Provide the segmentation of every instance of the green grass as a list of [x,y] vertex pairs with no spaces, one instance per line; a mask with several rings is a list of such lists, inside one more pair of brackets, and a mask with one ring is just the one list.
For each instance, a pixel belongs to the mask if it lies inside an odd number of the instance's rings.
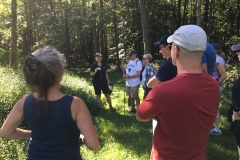
[[[83,158],[87,160],[148,160],[150,154],[152,142],[152,127],[151,122],[138,122],[132,114],[128,113],[127,100],[126,96],[125,108],[124,105],[124,82],[121,71],[110,70],[109,75],[110,79],[114,84],[113,92],[111,96],[112,98],[113,106],[117,111],[114,113],[109,112],[105,97],[102,94],[103,103],[106,110],[104,113],[96,113],[96,104],[90,77],[89,74],[89,70],[85,71],[80,71],[76,73],[69,72],[62,83],[62,89],[65,94],[76,95],[84,99],[89,108],[89,109],[93,116],[93,122],[101,143],[101,148],[97,151],[90,151],[84,146],[81,147],[81,153]],[[221,129],[223,133],[221,136],[209,136],[209,142],[207,146],[208,160],[237,160],[238,158],[237,146],[233,135],[229,130],[229,124],[227,121],[227,112],[229,107],[231,94],[229,89],[224,89],[221,98],[220,114],[221,112]],[[19,71],[14,71],[4,68],[0,68],[0,74],[1,78],[0,83],[1,86],[0,91],[0,111],[5,107],[8,109],[14,104],[16,100],[24,94],[28,93],[29,91],[24,84],[23,80]],[[26,147],[28,140],[10,141],[0,139],[0,160],[23,160],[26,155]],[[140,98],[142,101],[143,92],[142,87],[140,87]],[[6,117],[7,112],[4,112],[4,117]]]

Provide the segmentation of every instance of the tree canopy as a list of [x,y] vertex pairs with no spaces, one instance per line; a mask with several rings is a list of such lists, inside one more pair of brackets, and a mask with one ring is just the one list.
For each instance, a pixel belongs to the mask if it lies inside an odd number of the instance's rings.
[[[230,46],[239,42],[240,8],[238,0],[207,0],[203,1],[177,0],[17,0],[17,5],[16,9],[17,17],[17,26],[16,30],[17,36],[11,36],[14,31],[12,32],[14,7],[10,8],[14,0],[0,0],[0,41],[1,39],[0,48],[8,50],[14,47],[14,39],[17,41],[16,46],[17,50],[22,50],[23,55],[29,54],[35,49],[47,45],[54,46],[64,54],[69,62],[69,66],[78,67],[87,66],[93,62],[95,53],[100,51],[103,55],[105,60],[109,59],[112,64],[120,64],[119,62],[124,56],[128,50],[133,48],[138,51],[139,56],[144,55],[144,45],[149,45],[147,51],[150,49],[151,54],[156,58],[158,49],[152,45],[161,38],[165,33],[173,33],[179,26],[187,24],[196,24],[200,17],[201,26],[206,32],[210,43],[216,42],[221,44],[228,56],[234,59],[234,55],[230,51]],[[147,25],[147,30],[143,30],[142,20],[145,19]],[[148,33],[149,41],[144,40],[143,31]],[[140,4],[146,5],[141,10]],[[200,8],[197,7],[199,2],[201,2]],[[150,44],[144,44],[145,41]]]

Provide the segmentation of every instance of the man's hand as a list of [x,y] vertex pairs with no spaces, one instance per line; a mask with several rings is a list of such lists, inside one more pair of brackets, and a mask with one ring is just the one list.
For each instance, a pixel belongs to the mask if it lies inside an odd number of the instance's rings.
[[127,74],[123,74],[123,78],[127,79],[128,78],[129,78]]
[[95,73],[96,73],[98,69],[96,67],[95,69]]

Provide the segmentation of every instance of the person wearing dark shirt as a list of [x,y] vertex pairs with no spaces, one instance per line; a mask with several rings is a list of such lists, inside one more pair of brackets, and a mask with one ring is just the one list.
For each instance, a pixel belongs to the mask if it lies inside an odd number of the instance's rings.
[[163,36],[159,42],[155,42],[154,45],[154,46],[159,47],[159,53],[162,54],[163,58],[164,58],[167,60],[159,66],[158,70],[153,78],[151,78],[147,84],[148,89],[149,88],[152,88],[159,84],[160,83],[169,80],[173,78],[177,75],[177,67],[172,64],[171,55],[171,47],[168,46],[167,39],[170,35],[171,34],[167,34]]
[[[162,63],[158,69],[158,70],[154,76],[148,81],[147,86],[149,88],[153,88],[159,84],[159,83],[164,82],[173,78],[177,75],[177,70],[176,66],[173,65],[171,57],[171,48],[172,47],[168,46],[167,39],[170,35],[171,34],[167,34],[163,36],[159,42],[155,42],[154,45],[154,46],[159,47],[159,53],[162,54],[163,58],[168,59],[163,63]],[[157,124],[157,121],[153,119],[152,123],[153,127],[153,132],[154,134],[154,130]]]
[[[85,142],[86,146],[91,150],[97,150],[99,146],[99,141],[94,128],[90,114],[86,105],[81,98],[64,94],[60,90],[60,83],[63,77],[66,64],[65,58],[55,49],[49,47],[45,47],[36,51],[29,56],[24,63],[23,72],[26,83],[30,86],[33,92],[21,98],[14,106],[0,130],[0,138],[4,138],[12,140],[21,139],[29,139],[29,143],[27,149],[27,160],[81,160],[80,147],[79,149],[81,143]],[[17,128],[23,121],[24,119],[31,130],[28,130]],[[84,137],[84,141],[82,136],[79,137],[81,131]]]
[[96,96],[97,102],[100,111],[102,109],[101,96],[101,92],[102,90],[106,98],[109,105],[110,109],[111,112],[115,112],[115,110],[112,106],[112,102],[111,100],[109,86],[107,85],[111,84],[111,83],[108,76],[107,70],[107,66],[106,64],[102,62],[102,54],[100,53],[96,53],[95,56],[96,63],[92,64],[90,70],[90,76],[93,78],[92,81],[94,88]]
[[[228,113],[228,121],[232,123],[230,127],[230,130],[234,135],[235,136],[238,147],[239,158],[240,160],[240,78],[238,78],[238,79],[234,84],[232,88],[232,95],[231,99],[232,103],[230,106],[230,109]],[[238,55],[239,62],[240,60],[240,44],[234,44],[236,45],[232,45],[231,49]]]

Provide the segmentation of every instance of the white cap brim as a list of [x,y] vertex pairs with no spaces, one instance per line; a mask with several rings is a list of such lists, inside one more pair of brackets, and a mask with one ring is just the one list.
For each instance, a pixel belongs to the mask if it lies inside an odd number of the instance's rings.
[[172,43],[173,41],[173,35],[172,35],[168,37],[167,41],[168,43]]

